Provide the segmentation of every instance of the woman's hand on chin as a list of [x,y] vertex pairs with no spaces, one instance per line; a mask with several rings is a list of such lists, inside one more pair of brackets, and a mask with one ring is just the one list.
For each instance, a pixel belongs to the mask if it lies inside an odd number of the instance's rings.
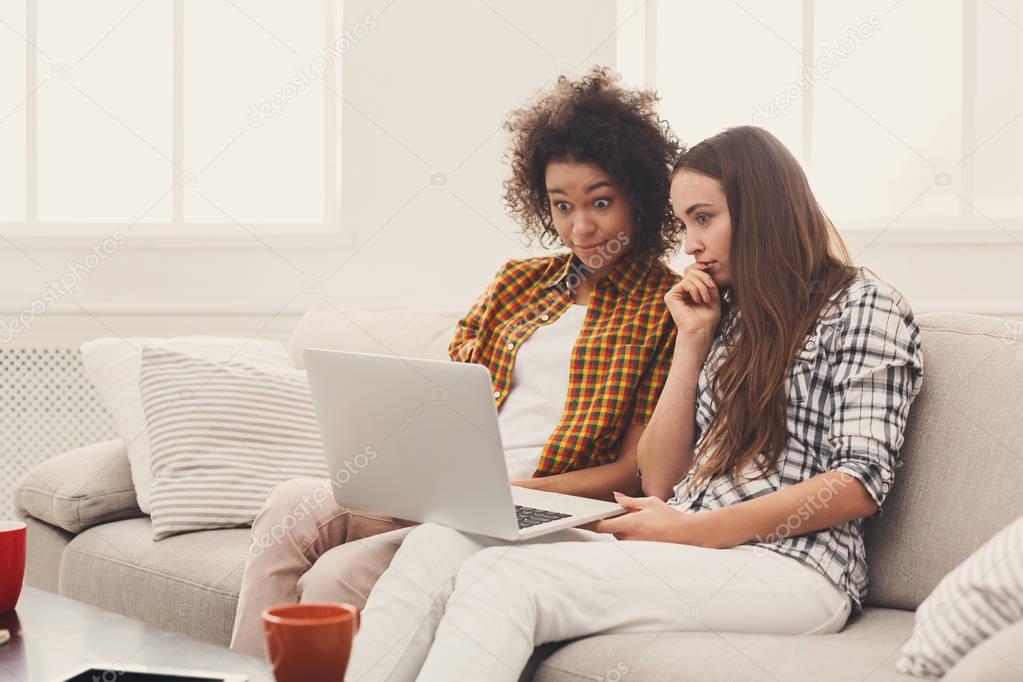
[[682,280],[673,286],[663,298],[679,330],[679,335],[701,335],[707,338],[713,338],[721,317],[721,302],[720,293],[713,279],[700,264],[693,264],[685,269]]

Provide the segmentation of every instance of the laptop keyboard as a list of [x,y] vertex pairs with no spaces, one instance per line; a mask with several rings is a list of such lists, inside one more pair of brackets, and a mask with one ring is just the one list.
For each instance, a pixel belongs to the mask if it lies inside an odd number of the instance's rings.
[[519,528],[522,529],[565,518],[569,517],[570,514],[555,512],[547,510],[520,505],[515,505],[516,514]]

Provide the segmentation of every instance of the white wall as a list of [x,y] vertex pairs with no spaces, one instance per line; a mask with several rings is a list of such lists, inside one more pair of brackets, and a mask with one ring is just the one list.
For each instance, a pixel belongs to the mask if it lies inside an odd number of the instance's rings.
[[[323,297],[338,306],[383,306],[393,308],[447,308],[468,306],[506,257],[527,255],[502,207],[504,132],[499,128],[506,113],[562,73],[594,63],[614,65],[614,2],[547,2],[485,3],[451,0],[433,2],[353,0],[345,3],[343,25],[350,26],[371,15],[377,26],[344,55],[342,121],[342,236],[332,239],[259,237],[148,238],[132,236],[75,286],[73,293],[33,318],[31,331],[18,335],[17,341],[116,334],[229,333],[285,336],[299,314]],[[64,272],[68,261],[79,263],[99,240],[56,240],[28,235],[0,242],[0,319],[8,320],[41,298],[48,280]],[[430,184],[440,173],[445,184]]]
[[[507,112],[552,82],[561,70],[579,70],[593,63],[613,64],[615,21],[615,3],[584,0],[555,3],[536,1],[491,3],[503,17],[482,2],[396,3],[380,16],[380,29],[347,59],[343,73],[345,96],[356,106],[344,109],[343,221],[357,230],[361,246],[329,285],[353,300],[393,305],[450,307],[470,303],[507,257],[527,255],[513,223],[504,214],[501,184],[507,173],[502,161],[506,138],[501,126]],[[351,17],[372,13],[381,3],[361,0],[345,3]],[[430,184],[432,174],[442,174],[443,185]]]
[[[370,14],[378,26],[343,57],[342,235],[332,240],[236,237],[130,238],[61,300],[33,319],[31,331],[18,336],[18,341],[103,335],[203,333],[285,336],[301,312],[323,297],[337,305],[413,308],[446,308],[467,306],[505,258],[527,254],[502,206],[504,132],[500,128],[504,115],[562,72],[597,63],[615,66],[615,31],[624,14],[630,22],[642,21],[644,14],[622,13],[614,1],[515,2],[347,0],[342,23],[352,25]],[[870,266],[905,292],[918,311],[952,310],[1014,316],[1022,314],[1019,274],[1023,259],[1019,232],[1010,235],[990,225],[988,230],[907,231],[897,224],[875,239],[873,234],[847,231],[848,244],[860,263]],[[58,240],[29,235],[0,240],[0,319],[7,320],[40,298],[48,280],[89,254],[93,242],[81,239]],[[688,140],[684,115],[671,123]],[[663,79],[668,65],[657,66]]]

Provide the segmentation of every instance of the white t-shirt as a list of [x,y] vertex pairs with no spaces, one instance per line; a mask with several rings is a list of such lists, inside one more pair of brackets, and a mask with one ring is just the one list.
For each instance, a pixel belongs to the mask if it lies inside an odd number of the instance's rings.
[[571,352],[583,324],[588,306],[573,304],[553,323],[537,328],[520,347],[513,366],[509,393],[499,412],[499,424],[510,481],[531,478],[538,464],[541,452],[548,438],[561,419],[568,391]]

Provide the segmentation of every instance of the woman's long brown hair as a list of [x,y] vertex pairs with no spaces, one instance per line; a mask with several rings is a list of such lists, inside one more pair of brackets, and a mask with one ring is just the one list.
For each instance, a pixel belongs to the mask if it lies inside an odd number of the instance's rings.
[[785,383],[805,336],[809,333],[830,296],[845,289],[857,275],[843,241],[818,204],[799,163],[777,138],[759,127],[733,127],[694,146],[675,163],[674,173],[686,168],[722,183],[731,219],[731,302],[742,313],[729,349],[710,383],[718,407],[696,457],[710,453],[691,478],[691,489],[724,473],[735,479],[752,464],[760,470],[759,479],[775,470],[788,435]]

